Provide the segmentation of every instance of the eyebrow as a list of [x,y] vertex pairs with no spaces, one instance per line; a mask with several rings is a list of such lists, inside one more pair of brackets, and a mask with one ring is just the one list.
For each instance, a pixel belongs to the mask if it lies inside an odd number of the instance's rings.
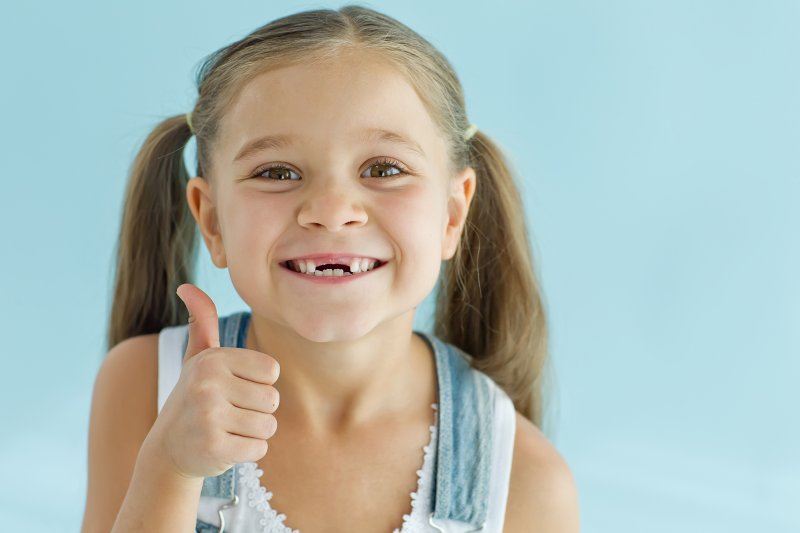
[[[279,135],[263,136],[252,140],[248,142],[242,147],[234,158],[234,162],[250,158],[259,152],[264,150],[284,148],[293,144],[294,140],[292,135]],[[425,153],[419,144],[411,140],[407,139],[398,133],[379,128],[370,128],[364,130],[360,138],[366,141],[384,141],[399,144],[425,158]]]

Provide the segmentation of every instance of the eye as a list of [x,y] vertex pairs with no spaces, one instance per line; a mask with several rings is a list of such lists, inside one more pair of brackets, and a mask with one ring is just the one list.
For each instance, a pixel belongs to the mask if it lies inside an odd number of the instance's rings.
[[[284,165],[280,164],[273,164],[262,167],[255,171],[253,177],[263,177],[269,180],[280,181],[298,181],[290,176],[293,174],[297,175],[297,173]],[[269,173],[272,173],[271,178]]]
[[392,159],[386,158],[382,158],[372,163],[368,169],[378,168],[382,167],[390,169],[394,168],[397,172],[385,174],[386,171],[380,171],[381,175],[375,175],[373,174],[365,177],[373,178],[394,177],[406,174],[407,170],[403,165]]
[[[254,172],[253,177],[261,177],[275,181],[297,181],[300,177],[297,173],[281,163],[275,163],[260,168]],[[368,169],[380,168],[378,172],[371,172],[371,174],[363,177],[374,178],[381,178],[401,176],[410,172],[402,164],[395,160],[388,158],[381,158],[370,165]],[[291,178],[293,173],[298,178]],[[391,172],[392,168],[396,172]]]

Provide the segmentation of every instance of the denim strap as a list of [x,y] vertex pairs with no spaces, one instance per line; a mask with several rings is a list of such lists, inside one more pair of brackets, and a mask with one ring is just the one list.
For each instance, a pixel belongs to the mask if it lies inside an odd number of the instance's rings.
[[219,533],[219,527],[208,523],[198,518],[196,521],[195,529],[195,533]]
[[468,356],[456,346],[444,342],[436,336],[419,332],[430,344],[435,354],[439,389],[439,433],[434,494],[434,519],[467,522],[481,531],[487,520],[491,469],[493,418],[493,396],[491,386],[487,376],[471,367]]

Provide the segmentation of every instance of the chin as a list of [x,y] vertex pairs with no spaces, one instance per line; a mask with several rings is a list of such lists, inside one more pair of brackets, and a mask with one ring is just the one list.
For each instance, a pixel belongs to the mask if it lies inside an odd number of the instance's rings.
[[361,339],[371,332],[378,325],[370,320],[356,321],[339,319],[341,320],[322,320],[312,321],[304,320],[300,323],[288,324],[297,334],[310,341],[320,343],[352,342]]

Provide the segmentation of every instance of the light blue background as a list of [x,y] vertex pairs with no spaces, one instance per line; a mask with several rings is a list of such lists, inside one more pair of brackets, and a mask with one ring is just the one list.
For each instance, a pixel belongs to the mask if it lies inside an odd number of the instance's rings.
[[[537,264],[549,314],[556,385],[547,433],[571,466],[579,487],[582,531],[620,533],[800,531],[800,387],[800,238],[800,60],[800,1],[649,1],[429,2],[405,1],[365,3],[399,19],[433,42],[452,61],[464,85],[470,118],[504,147],[520,175]],[[113,249],[118,231],[127,170],[144,137],[161,117],[188,110],[195,97],[193,70],[204,56],[273,18],[308,8],[338,7],[341,3],[277,2],[139,2],[4,3],[0,11],[2,61],[0,149],[2,256],[0,282],[2,338],[0,469],[0,518],[4,531],[46,532],[79,530],[85,498],[88,419],[93,382],[101,359],[111,291]],[[216,270],[203,249],[197,284],[215,298],[221,314],[244,308],[224,271]]]

